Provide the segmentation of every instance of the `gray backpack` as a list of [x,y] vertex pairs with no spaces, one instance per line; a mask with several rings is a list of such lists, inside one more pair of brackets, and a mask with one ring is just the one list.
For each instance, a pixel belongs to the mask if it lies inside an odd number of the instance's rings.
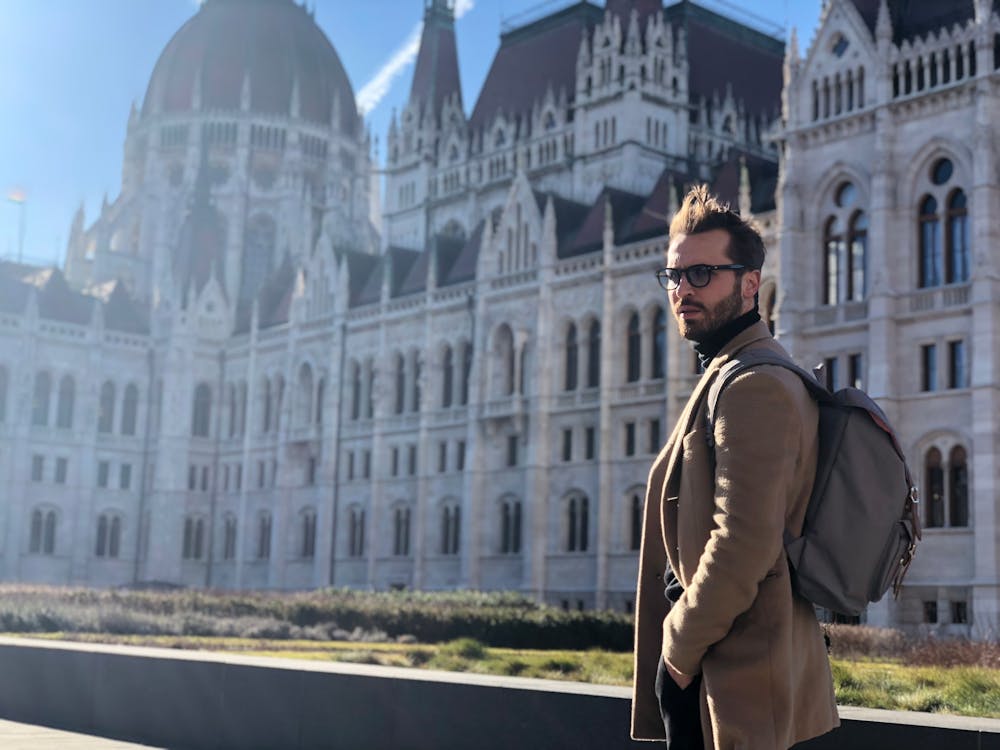
[[819,405],[819,439],[816,477],[807,508],[801,536],[795,537],[785,530],[785,547],[796,591],[815,605],[849,616],[859,615],[870,602],[879,601],[890,587],[897,596],[921,535],[917,509],[918,495],[897,440],[883,411],[864,391],[848,387],[832,393],[813,376],[778,353],[759,348],[743,352],[723,366],[708,395],[708,417],[710,426],[722,391],[738,374],[759,365],[777,365],[797,373]]

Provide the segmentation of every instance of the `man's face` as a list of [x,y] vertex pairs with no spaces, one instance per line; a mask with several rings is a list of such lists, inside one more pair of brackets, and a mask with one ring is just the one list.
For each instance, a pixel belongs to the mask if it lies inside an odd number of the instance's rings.
[[[713,272],[707,286],[694,288],[683,274],[677,288],[668,292],[672,311],[678,324],[679,332],[684,338],[698,342],[703,340],[726,323],[753,309],[755,295],[760,283],[760,270],[719,270]],[[730,234],[722,229],[716,229],[704,233],[675,236],[666,252],[666,267],[683,269],[697,264],[714,265],[726,265],[733,262],[727,252]]]

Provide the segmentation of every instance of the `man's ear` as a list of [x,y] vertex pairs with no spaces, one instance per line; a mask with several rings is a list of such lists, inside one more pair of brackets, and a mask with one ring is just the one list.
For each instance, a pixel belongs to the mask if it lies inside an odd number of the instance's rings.
[[742,281],[742,297],[745,299],[750,299],[754,297],[759,290],[761,283],[761,272],[759,269],[749,271],[743,274]]

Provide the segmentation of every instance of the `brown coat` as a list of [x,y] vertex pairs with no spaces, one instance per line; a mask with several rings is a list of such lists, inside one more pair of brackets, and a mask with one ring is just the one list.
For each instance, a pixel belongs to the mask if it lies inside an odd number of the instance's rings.
[[[783,530],[800,534],[817,460],[817,406],[796,375],[780,367],[762,366],[739,376],[722,392],[714,422],[715,470],[713,475],[707,432],[707,393],[721,365],[743,347],[762,347],[784,352],[760,321],[731,340],[705,370],[669,440],[652,466],[647,485],[637,596],[632,736],[636,739],[664,739],[664,730],[653,686],[660,657],[684,675],[702,674],[701,711],[706,747],[733,750],[780,749],[830,730],[839,725],[828,658],[812,605],[792,592],[783,543]],[[671,609],[663,594],[663,577],[668,561],[686,591]]]

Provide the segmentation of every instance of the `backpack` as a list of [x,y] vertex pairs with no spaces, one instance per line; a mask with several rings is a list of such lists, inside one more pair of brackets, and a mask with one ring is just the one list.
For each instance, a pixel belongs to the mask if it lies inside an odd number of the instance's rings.
[[708,394],[709,437],[717,404],[724,388],[739,374],[758,365],[777,365],[797,373],[819,406],[819,433],[816,475],[807,507],[801,536],[794,537],[785,529],[784,544],[796,591],[814,604],[844,615],[859,616],[869,602],[879,601],[891,586],[896,598],[921,536],[917,507],[918,495],[898,441],[883,411],[864,391],[849,387],[832,393],[810,374],[780,354],[764,349],[753,349],[740,354],[722,367]]

